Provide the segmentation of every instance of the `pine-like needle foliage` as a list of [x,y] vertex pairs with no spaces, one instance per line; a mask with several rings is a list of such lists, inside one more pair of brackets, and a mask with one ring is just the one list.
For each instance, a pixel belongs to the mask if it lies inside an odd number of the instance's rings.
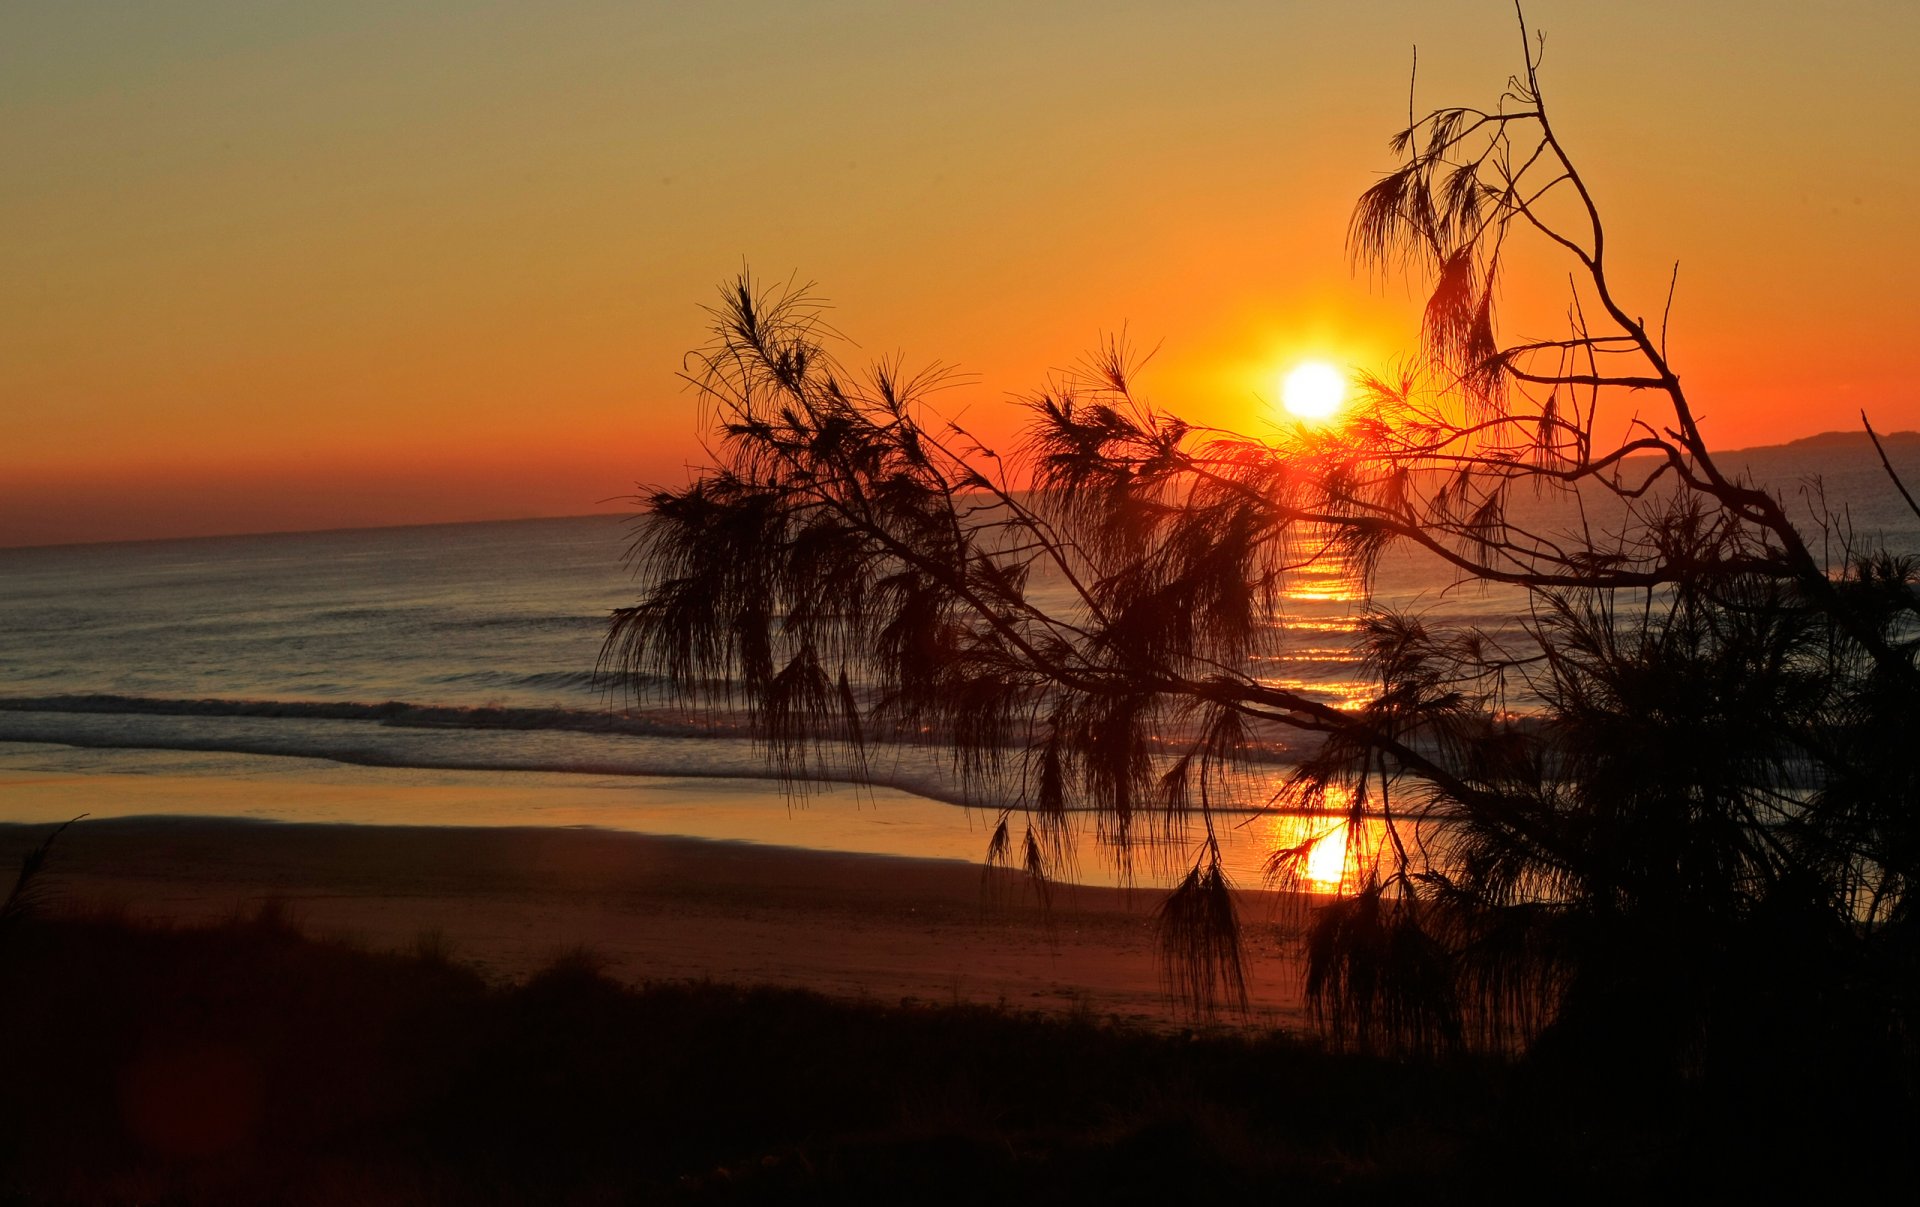
[[[1817,557],[1776,496],[1718,468],[1657,334],[1615,300],[1598,209],[1550,123],[1529,41],[1526,69],[1495,108],[1436,110],[1394,138],[1404,163],[1361,197],[1349,236],[1358,259],[1432,281],[1421,355],[1392,380],[1374,378],[1340,422],[1269,443],[1190,425],[1145,403],[1118,340],[1030,402],[1025,438],[1004,459],[928,408],[945,375],[847,369],[806,291],[762,290],[744,275],[728,289],[689,374],[711,411],[714,463],[691,486],[653,493],[633,551],[644,596],[614,615],[603,663],[637,689],[743,710],[786,778],[854,773],[879,743],[926,741],[953,752],[956,773],[978,799],[1002,802],[988,857],[1046,878],[1062,867],[1074,826],[1087,824],[1121,852],[1190,833],[1189,869],[1160,913],[1170,984],[1197,1003],[1244,997],[1240,928],[1214,825],[1246,759],[1285,732],[1317,742],[1275,804],[1349,809],[1349,834],[1384,833],[1353,890],[1318,913],[1307,937],[1308,992],[1336,1036],[1425,1052],[1467,1045],[1506,1049],[1572,1034],[1666,1069],[1708,1069],[1745,1043],[1788,1044],[1814,1067],[1845,1040],[1912,1063],[1919,782],[1909,747],[1920,728],[1919,612],[1913,559],[1868,549]],[[1448,565],[1461,580],[1516,587],[1528,602],[1521,637],[1430,630],[1416,617],[1373,613],[1360,636],[1374,696],[1342,710],[1261,677],[1276,649],[1275,596],[1296,570],[1338,563],[1363,583],[1392,545]],[[1568,256],[1576,279],[1565,339],[1502,341],[1492,301],[1509,240],[1524,236]],[[1609,396],[1657,399],[1667,414],[1611,448],[1595,444],[1594,419]],[[1307,854],[1304,846],[1275,856],[1282,884]],[[1539,521],[1543,498],[1574,520]]]

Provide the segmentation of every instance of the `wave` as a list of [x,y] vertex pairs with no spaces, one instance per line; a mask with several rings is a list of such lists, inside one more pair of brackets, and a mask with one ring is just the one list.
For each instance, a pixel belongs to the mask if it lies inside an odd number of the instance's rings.
[[496,670],[474,670],[447,673],[430,677],[427,681],[437,684],[507,689],[524,688],[573,690],[599,693],[619,690],[591,671],[570,671],[516,672]]
[[[751,741],[756,732],[744,721],[717,714],[665,711],[639,712],[555,707],[475,706],[422,704],[391,700],[378,703],[318,700],[263,700],[220,698],[165,698],[101,693],[0,697],[0,713],[72,714],[196,718],[234,718],[361,722],[402,729],[580,733],[632,737]],[[1244,753],[1248,762],[1294,762],[1301,754],[1299,742],[1278,738],[1259,743]],[[869,734],[868,745],[875,748],[912,747],[940,751],[950,759],[953,751],[918,734],[892,740]],[[553,672],[524,678],[574,679],[576,672]],[[1010,742],[1006,747],[1016,761],[1022,744]]]
[[[159,698],[111,694],[87,694],[32,697],[0,697],[0,711],[13,712],[366,721],[402,728],[551,731],[681,737],[744,736],[744,728],[721,721],[709,722],[651,714],[616,713],[605,710],[524,707],[433,705],[404,702],[296,701],[207,698]],[[554,673],[562,678],[572,679],[572,673]]]
[[524,630],[541,633],[562,632],[591,632],[597,636],[603,633],[607,624],[606,615],[554,614],[465,615],[437,618],[431,622],[432,627],[461,632],[477,630]]
[[[154,749],[320,759],[367,766],[463,771],[557,772],[611,776],[713,777],[782,780],[804,795],[805,781],[866,782],[960,805],[995,808],[1019,803],[1020,751],[1010,747],[997,784],[961,785],[953,748],[921,740],[868,744],[862,757],[833,745],[799,765],[780,765],[745,725],[725,719],[558,708],[463,707],[412,703],[158,698],[111,694],[0,697],[0,742],[45,743],[92,749]],[[1273,742],[1246,760],[1277,769],[1300,758],[1300,748]]]

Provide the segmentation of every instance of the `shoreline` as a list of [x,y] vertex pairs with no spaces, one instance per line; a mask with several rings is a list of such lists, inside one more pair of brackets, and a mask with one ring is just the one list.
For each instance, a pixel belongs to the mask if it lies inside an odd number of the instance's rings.
[[[435,947],[492,980],[521,980],[569,951],[585,949],[602,961],[607,975],[626,983],[702,980],[808,989],[838,998],[881,1002],[961,1002],[1162,1027],[1193,1021],[1166,996],[1152,930],[1157,890],[1058,884],[1044,909],[1022,875],[965,861],[799,849],[753,842],[661,836],[585,826],[378,825],[217,817],[142,816],[84,820],[61,835],[39,886],[47,909],[65,913],[107,912],[146,924],[190,925],[246,916],[272,901],[308,934],[386,951]],[[1272,921],[1293,897],[1243,890],[1251,1025],[1305,1029],[1298,966]],[[50,830],[44,824],[0,823],[0,858],[11,866]]]
[[[163,816],[389,826],[548,828],[580,826],[667,837],[745,841],[817,851],[984,862],[997,811],[895,786],[812,780],[795,793],[776,780],[712,768],[674,775],[377,766],[302,755],[0,742],[0,822],[53,824],[84,814],[96,819]],[[1265,859],[1274,848],[1296,845],[1339,815],[1277,811],[1225,813],[1224,850],[1236,885],[1263,885]],[[1195,837],[1167,836],[1149,828],[1136,836],[1131,854],[1133,886],[1170,889],[1190,868]],[[1091,824],[1079,828],[1062,880],[1112,887],[1128,885],[1116,851]]]

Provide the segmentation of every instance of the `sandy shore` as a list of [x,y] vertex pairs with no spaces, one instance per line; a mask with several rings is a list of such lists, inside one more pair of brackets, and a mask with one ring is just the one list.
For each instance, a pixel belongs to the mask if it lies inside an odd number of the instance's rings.
[[[278,897],[307,932],[387,949],[410,949],[429,934],[445,944],[453,958],[496,978],[520,978],[567,950],[585,946],[603,959],[610,974],[630,982],[700,978],[805,988],[844,997],[976,1002],[1047,1011],[1086,1011],[1133,1021],[1178,1022],[1156,972],[1152,928],[1155,892],[1064,886],[1043,911],[1019,878],[956,860],[915,860],[574,828],[488,828],[315,825],[188,818],[124,818],[81,821],[62,837],[45,886],[54,909],[111,909],[141,920],[192,922],[226,918]],[[1252,1021],[1267,1026],[1301,1026],[1297,966],[1283,955],[1270,900],[1249,894]],[[10,869],[46,826],[0,826],[0,857]]]

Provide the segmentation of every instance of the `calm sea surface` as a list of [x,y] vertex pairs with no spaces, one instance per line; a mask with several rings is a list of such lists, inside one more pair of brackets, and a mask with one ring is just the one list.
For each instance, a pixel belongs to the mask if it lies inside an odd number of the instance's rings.
[[[593,668],[609,610],[631,600],[635,587],[622,562],[627,522],[591,518],[0,550],[0,821],[43,821],[71,806],[73,796],[27,789],[32,782],[99,783],[102,798],[147,783],[152,812],[226,813],[287,819],[495,824],[588,824],[882,852],[978,857],[985,840],[948,801],[960,799],[940,753],[908,748],[879,759],[877,773],[898,792],[830,791],[799,811],[769,785],[765,760],[738,734],[630,714],[594,680]],[[1346,645],[1358,614],[1336,573],[1298,575],[1285,604],[1279,654],[1257,672],[1335,703],[1367,692]],[[1861,535],[1884,533],[1897,550],[1920,552],[1920,525],[1886,484],[1870,449],[1750,457],[1755,473],[1797,499],[1799,478],[1818,473]],[[1438,569],[1401,558],[1383,567],[1380,602],[1421,612],[1431,624],[1513,625],[1517,596],[1454,584]],[[590,787],[589,805],[543,812],[540,793]],[[1907,444],[1896,460],[1920,484],[1920,450]],[[688,787],[669,808],[660,789],[661,777]],[[438,791],[430,810],[401,789],[409,786]],[[824,827],[807,813],[838,810],[849,815]],[[317,804],[325,784],[353,790]],[[197,798],[178,784],[197,779],[205,789]]]

